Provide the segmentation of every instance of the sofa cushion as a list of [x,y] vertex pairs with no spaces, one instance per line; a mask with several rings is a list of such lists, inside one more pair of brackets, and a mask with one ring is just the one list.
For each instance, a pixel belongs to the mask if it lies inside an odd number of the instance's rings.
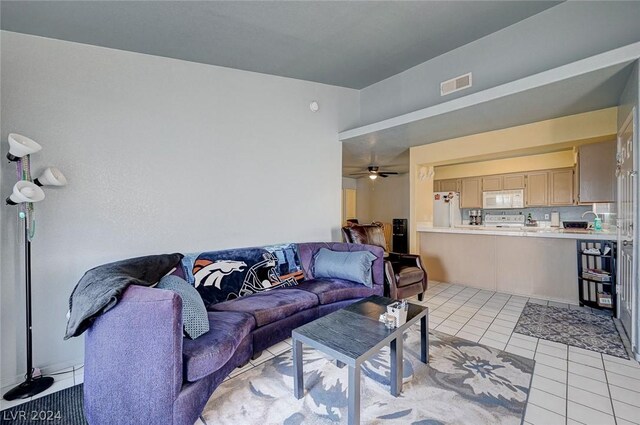
[[311,308],[318,305],[318,298],[314,294],[293,288],[285,289],[256,294],[221,303],[212,305],[208,308],[213,311],[234,311],[252,314],[255,319],[257,327],[260,327],[287,317],[297,312]]
[[320,278],[307,280],[295,288],[299,290],[304,290],[314,294],[318,297],[320,305],[325,305],[348,299],[363,298],[373,295],[372,289],[361,284],[346,280],[340,279],[327,279]]
[[184,376],[187,381],[194,382],[214,372],[224,365],[234,354],[241,341],[255,328],[255,320],[251,315],[239,312],[209,312],[208,315],[210,331],[195,340],[183,339],[183,358]]

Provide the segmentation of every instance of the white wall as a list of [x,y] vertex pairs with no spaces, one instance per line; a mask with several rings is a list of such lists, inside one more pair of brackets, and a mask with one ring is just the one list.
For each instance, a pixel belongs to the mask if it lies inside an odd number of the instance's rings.
[[363,178],[357,179],[357,216],[361,223],[369,223],[373,221],[379,221],[385,223],[391,223],[393,218],[409,218],[409,179],[408,174],[403,174],[398,176],[390,176],[386,178],[379,178],[373,181],[368,178]]
[[[102,263],[144,254],[206,250],[293,241],[338,240],[341,215],[341,146],[336,133],[357,123],[359,95],[355,90],[7,32],[1,32],[2,100],[1,156],[7,155],[6,134],[17,131],[38,141],[44,150],[32,157],[34,174],[48,165],[57,165],[69,179],[69,187],[47,191],[47,200],[36,205],[37,231],[33,252],[34,364],[52,370],[83,362],[82,337],[63,342],[69,294],[86,269]],[[15,209],[2,206],[1,224],[1,373],[3,386],[24,374],[23,279]],[[1,196],[8,196],[15,181],[15,168],[2,160]],[[311,100],[318,100],[321,112],[311,113],[308,106]]]
[[[361,93],[361,126],[444,102],[582,59],[635,42],[640,41],[640,2],[582,1],[568,1],[553,7],[522,21],[432,59],[363,89]],[[440,96],[440,82],[468,73],[473,72],[473,87],[444,97]]]

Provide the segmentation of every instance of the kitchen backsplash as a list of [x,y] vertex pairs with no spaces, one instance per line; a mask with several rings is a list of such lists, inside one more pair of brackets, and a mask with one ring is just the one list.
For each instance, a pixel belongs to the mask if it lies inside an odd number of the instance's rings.
[[[594,210],[599,214],[602,219],[604,224],[613,224],[616,217],[615,210],[615,204],[596,204],[587,206],[544,207],[532,208],[513,209],[497,210],[493,209],[487,210],[483,209],[482,214],[483,218],[488,213],[499,215],[502,214],[517,214],[521,213],[527,216],[530,212],[533,219],[541,222],[550,221],[550,218],[545,219],[545,214],[551,215],[551,212],[559,212],[560,216],[560,221],[584,221],[593,222],[594,216],[590,214],[582,218],[583,213]],[[469,212],[476,209],[461,209],[463,222],[468,222],[469,218]]]

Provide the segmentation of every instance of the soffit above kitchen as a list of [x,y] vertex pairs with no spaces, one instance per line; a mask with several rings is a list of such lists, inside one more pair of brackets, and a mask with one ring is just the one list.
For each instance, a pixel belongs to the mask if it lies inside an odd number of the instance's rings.
[[[347,176],[352,170],[363,166],[367,157],[376,158],[377,163],[384,165],[386,161],[398,162],[396,158],[404,158],[409,148],[480,133],[617,106],[621,95],[635,62],[640,55],[640,42],[622,48],[496,87],[386,120],[341,132],[339,136],[343,144],[343,175]],[[394,170],[408,173],[409,161]]]
[[358,89],[368,86],[449,51],[509,26],[561,3],[557,1],[447,1],[407,2],[385,1],[344,2],[184,1],[1,1],[1,29],[69,41],[281,76]]

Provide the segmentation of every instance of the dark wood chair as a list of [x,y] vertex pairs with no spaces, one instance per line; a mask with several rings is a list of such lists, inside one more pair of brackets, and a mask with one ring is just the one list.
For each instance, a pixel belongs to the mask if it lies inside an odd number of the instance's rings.
[[[385,252],[385,295],[395,299],[402,299],[411,297],[417,295],[419,300],[422,300],[424,291],[426,291],[428,283],[428,278],[427,273],[418,255]],[[356,225],[346,226],[342,228],[342,233],[344,241],[348,243],[365,244],[379,246],[386,250],[386,242],[382,226],[378,224],[371,224],[369,225]]]

